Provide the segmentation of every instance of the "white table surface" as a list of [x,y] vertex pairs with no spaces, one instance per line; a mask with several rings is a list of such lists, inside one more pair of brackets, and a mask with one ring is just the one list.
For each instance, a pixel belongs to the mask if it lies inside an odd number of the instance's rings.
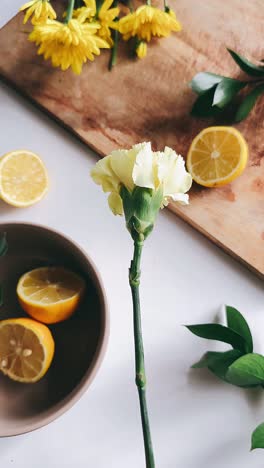
[[[160,215],[154,231],[144,247],[142,286],[143,327],[148,381],[148,400],[157,464],[157,468],[255,468],[264,466],[264,451],[249,452],[251,431],[264,419],[264,393],[244,391],[221,382],[205,371],[190,371],[189,367],[208,349],[219,349],[215,345],[191,335],[181,324],[209,322],[214,319],[222,303],[234,305],[246,315],[254,334],[257,351],[263,352],[264,303],[263,284],[253,275],[168,211],[164,211]],[[100,270],[108,297],[111,320],[110,340],[105,359],[96,379],[83,397],[70,411],[48,426],[30,434],[7,439],[0,439],[0,468],[144,468],[144,458],[137,395],[134,383],[134,369],[131,301],[127,278],[127,272],[132,252],[132,244],[124,225],[124,219],[113,216],[108,209],[105,196],[89,177],[89,171],[97,159],[95,154],[6,86],[0,84],[0,155],[13,149],[27,148],[39,153],[48,167],[51,180],[51,189],[46,199],[36,206],[21,211],[0,203],[0,221],[28,221],[53,227],[70,236],[86,249]],[[20,4],[20,0],[1,0],[0,27],[13,15]]]

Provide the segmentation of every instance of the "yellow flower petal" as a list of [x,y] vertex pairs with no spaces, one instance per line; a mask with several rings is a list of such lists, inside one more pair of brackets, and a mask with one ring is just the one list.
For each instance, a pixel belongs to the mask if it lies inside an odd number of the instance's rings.
[[32,23],[35,24],[41,23],[45,23],[47,19],[55,19],[56,17],[56,13],[51,4],[49,0],[33,0],[23,5],[20,9],[21,11],[26,10],[23,22],[25,24],[32,15]]
[[100,12],[98,13],[102,12],[104,14],[111,6],[113,2],[113,0],[105,0],[102,5],[100,9]]
[[123,203],[120,195],[118,194],[120,193],[113,192],[109,195],[108,200],[108,202],[109,206],[112,211],[114,215],[123,215]]
[[137,56],[141,59],[144,58],[147,54],[147,45],[145,41],[141,41],[137,48],[136,47],[136,52]]
[[99,160],[93,168],[91,172],[91,176],[96,184],[101,185],[104,192],[111,192],[115,191],[118,192],[120,184],[119,180],[113,171],[111,165],[111,154]]
[[137,154],[133,169],[132,175],[134,183],[136,186],[154,189],[156,184],[154,184],[155,178],[153,160],[153,155],[150,142],[146,143],[143,143],[135,146],[138,150],[138,154]]
[[150,5],[142,5],[137,10],[132,13],[130,13],[119,20],[118,24],[119,32],[123,35],[124,41],[136,36],[140,39],[148,42],[151,40],[152,36],[165,37],[169,36],[171,32],[175,32],[180,31],[181,27],[180,23],[177,21],[174,11],[166,12]]
[[54,67],[61,67],[62,70],[66,70],[71,67],[74,73],[80,74],[83,64],[88,60],[94,61],[94,55],[100,55],[100,48],[109,48],[109,44],[104,40],[95,35],[100,25],[96,24],[83,24],[76,19],[72,19],[66,24],[53,20],[46,20],[45,24],[37,23],[29,37],[30,41],[35,43],[40,46],[38,50],[39,55],[43,54],[45,59],[50,58]]
[[[166,147],[165,148],[164,152],[160,152],[156,153],[156,159],[159,183],[163,185],[163,194],[165,198],[170,197],[176,201],[180,201],[178,194],[185,194],[190,188],[192,184],[192,178],[190,174],[186,171],[185,167],[185,163],[182,157],[170,148]],[[181,200],[186,200],[186,197],[182,197]]]
[[35,2],[35,0],[31,0],[33,1],[30,1],[24,4],[24,5],[20,7],[19,11],[23,11],[28,8],[32,6]]
[[121,184],[125,186],[129,190],[133,190],[134,186],[134,182],[132,176],[132,174],[137,154],[137,151],[133,148],[130,150],[117,150],[112,152],[110,156],[111,157],[110,162],[111,160],[111,167],[116,176],[119,180]]

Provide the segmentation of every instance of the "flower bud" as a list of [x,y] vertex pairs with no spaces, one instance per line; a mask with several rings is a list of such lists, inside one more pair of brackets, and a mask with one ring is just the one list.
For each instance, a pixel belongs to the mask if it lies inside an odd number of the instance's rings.
[[123,206],[127,229],[128,229],[134,241],[144,241],[151,232],[153,228],[156,217],[162,204],[163,194],[162,189],[156,190],[147,188],[137,187],[131,192],[124,187],[121,188],[120,195],[123,202]]

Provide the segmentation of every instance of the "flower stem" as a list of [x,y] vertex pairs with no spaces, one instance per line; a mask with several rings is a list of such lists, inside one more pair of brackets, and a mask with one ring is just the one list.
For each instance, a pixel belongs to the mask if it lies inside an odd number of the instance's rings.
[[146,0],[146,4],[149,6],[151,6],[151,0]]
[[75,2],[75,0],[69,0],[68,3],[68,5],[66,15],[65,22],[66,24],[71,20],[73,13],[74,6]]
[[109,66],[108,67],[111,72],[112,69],[114,65],[115,67],[117,60],[118,42],[119,36],[119,32],[116,30],[114,30],[113,33],[113,45],[109,62]]
[[165,12],[169,12],[169,8],[167,2],[167,0],[164,0],[164,10]]
[[[113,46],[111,52],[111,54],[108,67],[109,71],[111,71],[114,65],[115,67],[117,60],[118,42],[119,38],[119,34],[118,30],[114,30],[112,34],[113,42]],[[118,1],[116,0],[113,1],[113,6],[114,8],[117,7]],[[118,21],[118,17],[114,19],[114,23]]]
[[142,335],[141,322],[140,300],[139,295],[140,273],[140,263],[143,245],[143,242],[135,241],[134,246],[134,254],[129,273],[129,280],[132,294],[133,304],[134,339],[135,351],[136,384],[138,389],[142,427],[143,433],[145,452],[146,468],[155,468],[155,464],[150,429],[146,398],[146,380],[144,358],[144,351]]

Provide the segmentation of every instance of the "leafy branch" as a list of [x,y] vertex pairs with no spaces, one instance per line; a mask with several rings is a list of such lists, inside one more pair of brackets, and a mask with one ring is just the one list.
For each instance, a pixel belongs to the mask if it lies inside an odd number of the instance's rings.
[[[203,355],[201,359],[191,367],[194,368],[206,368],[219,378],[230,384],[244,388],[259,387],[264,387],[264,356],[253,352],[253,341],[251,332],[248,323],[240,312],[231,306],[226,306],[226,317],[227,325],[213,324],[207,324],[191,325],[185,326],[195,335],[206,339],[220,341],[231,345],[233,349],[223,352],[217,352],[209,351]],[[252,435],[251,444],[251,450],[258,448],[264,448],[264,422],[255,429]]]
[[[0,257],[1,257],[7,254],[8,246],[6,238],[6,234],[5,233],[0,236]],[[0,307],[3,303],[3,287],[4,286],[0,285]]]
[[[235,99],[242,89],[247,87],[248,93],[241,97],[241,101],[236,110],[234,121],[239,122],[247,117],[259,98],[264,92],[264,65],[257,65],[251,62],[239,54],[230,49],[227,49],[233,59],[244,73],[251,77],[249,80],[239,80],[207,72],[201,72],[195,75],[190,84],[191,88],[198,96],[193,106],[191,113],[193,116],[203,118],[219,116],[226,109],[231,105],[235,105]],[[251,80],[253,76],[255,79]]]

